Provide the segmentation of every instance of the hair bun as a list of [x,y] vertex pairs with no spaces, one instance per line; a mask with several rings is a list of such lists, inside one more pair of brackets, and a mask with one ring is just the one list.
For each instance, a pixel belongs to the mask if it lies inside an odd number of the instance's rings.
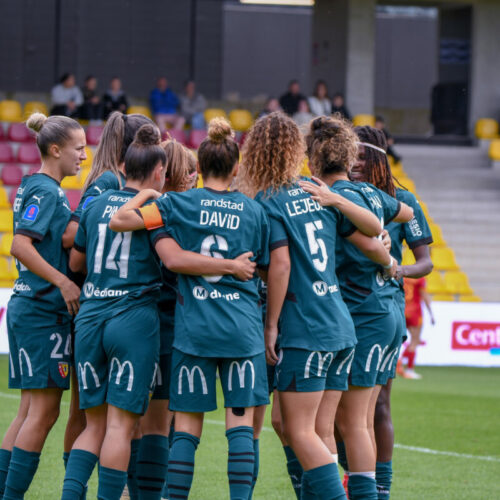
[[30,115],[30,116],[26,122],[26,126],[31,129],[38,133],[41,129],[44,124],[47,120],[47,116],[42,113],[37,112]]
[[220,117],[216,117],[209,122],[208,129],[208,137],[211,142],[216,143],[220,143],[225,142],[226,138],[234,136],[233,132],[229,123],[225,118]]
[[158,127],[154,125],[150,124],[145,124],[140,127],[136,133],[134,140],[135,143],[141,145],[146,146],[159,145],[161,141],[161,136]]

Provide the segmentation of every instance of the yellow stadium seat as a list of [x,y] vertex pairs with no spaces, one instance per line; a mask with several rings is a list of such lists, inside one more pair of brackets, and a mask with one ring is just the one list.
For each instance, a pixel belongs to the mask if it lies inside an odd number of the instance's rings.
[[392,175],[398,178],[401,177],[407,177],[405,172],[404,171],[403,166],[401,162],[396,163],[390,164]]
[[433,263],[436,270],[450,271],[451,270],[458,270],[458,265],[456,262],[454,253],[451,248],[444,248],[438,247],[432,249],[431,257]]
[[79,172],[79,174],[72,176],[68,176],[63,179],[61,183],[61,187],[66,190],[78,190],[83,188],[83,182],[81,178]]
[[14,284],[14,280],[0,280],[0,288],[7,288],[12,289]]
[[412,251],[407,247],[405,247],[403,251],[402,260],[401,265],[411,265],[416,263],[415,258]]
[[426,203],[420,200],[418,200],[418,202],[428,222],[430,223],[431,219],[428,208]]
[[32,113],[38,112],[42,113],[48,116],[48,110],[46,104],[42,102],[38,101],[29,101],[24,104],[23,120],[27,120]]
[[127,114],[141,114],[146,116],[150,118],[152,118],[151,112],[149,108],[145,106],[130,106],[127,110]]
[[438,272],[433,272],[426,277],[426,290],[431,294],[439,294],[448,293],[448,290],[440,273]]
[[462,302],[481,302],[481,298],[479,296],[472,294],[474,295],[460,295],[459,297],[459,301]]
[[6,190],[2,187],[0,187],[0,208],[10,208],[11,206]]
[[241,132],[245,132],[250,129],[253,123],[253,119],[252,115],[249,110],[241,109],[233,109],[229,114],[229,120],[232,128],[236,131]]
[[0,232],[12,232],[13,230],[13,214],[12,210],[6,209],[0,209]]
[[500,161],[500,139],[493,139],[490,144],[489,147],[489,158],[494,161]]
[[203,180],[201,175],[198,175],[197,184],[196,188],[203,188]]
[[473,291],[470,286],[466,274],[460,271],[447,271],[444,276],[444,282],[446,286],[450,293],[456,294],[469,295],[473,294]]
[[82,184],[84,184],[87,178],[90,173],[91,169],[90,167],[85,167],[79,172],[79,176],[81,180]]
[[356,126],[369,126],[374,127],[375,123],[375,118],[373,115],[367,114],[358,114],[353,117],[353,125]]
[[493,139],[497,137],[499,130],[499,126],[497,121],[491,118],[482,118],[477,121],[475,127],[475,134],[477,138],[482,139]]
[[455,301],[455,299],[453,295],[449,294],[435,294],[432,296],[432,300],[435,301],[441,302],[444,301]]
[[0,253],[1,255],[10,256],[10,250],[12,243],[13,238],[13,234],[11,233],[3,233],[0,240]]
[[309,166],[308,159],[306,158],[304,158],[301,170],[300,175],[306,177],[311,177],[312,174],[310,169]]
[[86,145],[85,150],[87,158],[86,159],[81,165],[82,168],[90,168],[92,164],[93,158],[93,153],[91,148],[87,146]]
[[219,117],[228,118],[226,113],[223,109],[217,108],[207,108],[204,112],[204,117],[207,124],[208,124],[208,122],[214,118]]
[[23,120],[21,105],[18,101],[10,100],[4,100],[0,102],[0,121],[19,122]]
[[410,178],[406,177],[402,177],[398,178],[398,180],[404,188],[405,188],[409,191],[414,194],[416,193],[416,188],[414,183]]
[[443,237],[441,229],[437,224],[433,223],[429,223],[429,226],[432,234],[433,240],[433,245],[437,247],[440,246],[446,246],[446,243]]
[[12,280],[17,278],[18,274],[14,264],[13,259],[6,257],[0,257],[0,280]]

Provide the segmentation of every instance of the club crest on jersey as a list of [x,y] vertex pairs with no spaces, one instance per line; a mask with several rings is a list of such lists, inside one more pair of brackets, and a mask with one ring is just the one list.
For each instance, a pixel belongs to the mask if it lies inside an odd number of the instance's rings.
[[68,376],[69,370],[69,364],[66,362],[58,362],[58,369],[60,374],[62,378],[66,378]]
[[34,204],[30,204],[26,209],[23,216],[23,219],[30,221],[34,221],[36,218],[39,212],[39,207]]

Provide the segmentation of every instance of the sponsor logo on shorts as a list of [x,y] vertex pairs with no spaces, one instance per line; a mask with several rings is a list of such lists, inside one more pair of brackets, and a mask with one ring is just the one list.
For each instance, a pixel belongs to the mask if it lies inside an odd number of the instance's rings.
[[85,297],[90,298],[95,297],[97,298],[116,297],[125,295],[129,292],[126,290],[118,290],[106,288],[102,289],[98,288],[95,288],[94,284],[90,282],[86,282],[83,287],[83,290]]
[[83,365],[79,362],[78,365],[78,369],[79,377],[81,381],[81,384],[84,390],[88,389],[87,380],[87,367],[94,380],[95,388],[99,388],[101,384],[100,383],[99,378],[93,366],[89,361],[85,361]]
[[117,369],[115,381],[115,384],[118,385],[121,383],[121,378],[124,373],[125,368],[127,367],[129,368],[128,373],[128,377],[127,390],[129,393],[132,389],[134,380],[134,371],[132,363],[128,360],[124,361],[123,364],[115,357],[113,357],[110,364],[109,377],[109,381],[111,381],[113,374],[113,369],[116,363]]
[[210,292],[202,286],[195,286],[192,291],[194,297],[198,300],[205,300],[209,298],[213,300],[224,299],[222,300],[230,301],[239,300],[240,296],[239,292],[228,293],[224,294],[215,289]]
[[389,346],[387,344],[383,349],[379,344],[375,344],[371,348],[366,361],[365,368],[365,372],[370,372],[371,368],[372,361],[376,351],[377,354],[377,358],[376,371],[379,371],[382,361]]
[[323,376],[323,367],[325,367],[325,376],[333,360],[334,356],[332,352],[328,352],[323,355],[318,351],[314,351],[310,353],[306,362],[304,373],[304,378],[310,378],[310,374],[311,366],[313,360],[316,355],[318,359],[318,364],[316,376],[321,377]]
[[34,204],[30,204],[26,209],[22,217],[24,219],[30,221],[35,221],[36,218],[39,212],[39,206],[38,206]]
[[324,296],[328,293],[333,293],[338,292],[338,288],[337,285],[328,285],[326,282],[322,281],[317,281],[312,284],[313,291],[319,296]]
[[252,383],[251,385],[251,389],[254,389],[255,379],[255,369],[253,364],[250,360],[246,360],[241,364],[237,361],[232,361],[229,367],[228,374],[228,390],[232,392],[232,382],[233,368],[236,367],[238,375],[239,385],[240,389],[245,388],[245,377],[246,367],[248,366],[250,367]]
[[58,362],[58,366],[59,374],[60,374],[62,378],[66,378],[68,376],[69,370],[69,364],[66,362]]
[[206,379],[202,370],[197,364],[190,370],[187,366],[183,365],[179,371],[178,380],[178,394],[181,395],[182,393],[182,378],[184,373],[186,373],[188,382],[188,387],[189,393],[194,393],[194,377],[197,372],[199,374],[202,387],[202,394],[204,395],[208,394]]
[[346,373],[349,374],[351,370],[352,363],[354,358],[355,350],[356,349],[352,348],[351,352],[347,355],[345,359],[340,363],[336,371],[336,375],[340,375],[344,367],[345,365],[346,367]]
[[452,323],[452,339],[451,346],[453,350],[479,350],[488,351],[500,348],[500,322],[458,322],[456,321]]
[[30,286],[24,283],[15,281],[17,282],[15,283],[14,287],[14,291],[21,292],[31,291],[31,290]]
[[20,374],[23,375],[23,367],[22,358],[24,357],[25,362],[27,366],[28,372],[28,377],[32,377],[33,375],[32,366],[30,358],[28,354],[24,348],[20,348],[19,351],[18,355],[18,359],[20,370]]

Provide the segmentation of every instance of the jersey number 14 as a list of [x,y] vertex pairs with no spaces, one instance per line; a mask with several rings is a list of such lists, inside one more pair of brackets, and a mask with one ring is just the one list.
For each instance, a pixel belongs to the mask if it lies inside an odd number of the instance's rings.
[[[132,232],[128,232],[118,233],[115,235],[105,261],[105,269],[112,270],[119,270],[119,277],[126,279],[128,276],[128,266],[130,251]],[[108,224],[98,224],[98,242],[95,254],[94,265],[94,273],[100,274],[102,269],[103,256]],[[116,257],[119,249],[120,249],[120,253],[118,261],[116,261]]]

